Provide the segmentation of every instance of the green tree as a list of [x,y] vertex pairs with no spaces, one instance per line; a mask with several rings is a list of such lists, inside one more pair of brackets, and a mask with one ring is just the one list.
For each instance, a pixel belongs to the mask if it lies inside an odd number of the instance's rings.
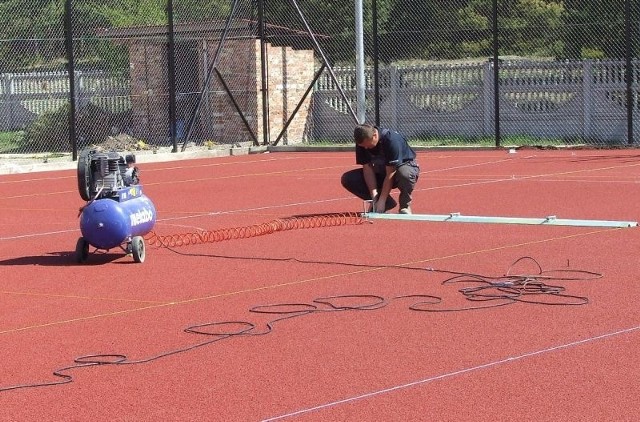
[[[562,19],[564,8],[561,1],[539,0],[498,0],[499,55],[510,55],[555,57],[562,51]],[[462,30],[474,30],[485,35],[480,38],[473,39],[472,50],[485,55],[492,55],[492,0],[471,0],[458,11],[457,25]]]
[[[353,1],[328,0],[306,0],[297,2],[298,7],[318,42],[329,59],[334,64],[342,62],[353,62],[354,54],[355,14],[355,5]],[[311,48],[312,44],[306,32],[305,25],[296,8],[290,1],[284,0],[266,1],[266,21],[271,24],[280,26],[290,31],[298,31],[296,38]],[[370,5],[371,0],[365,0],[366,4]]]
[[[566,11],[563,16],[563,25],[565,29],[563,36],[564,42],[564,48],[563,53],[564,57],[573,59],[592,58],[616,58],[623,57],[625,52],[624,21],[624,1],[592,0],[587,2],[579,0],[565,0]],[[636,32],[638,27],[637,19],[633,19]],[[633,12],[637,16],[638,10],[634,10]]]
[[[624,24],[624,1],[595,0],[498,0],[500,55],[512,55],[557,57],[577,59],[588,58],[622,57],[625,51]],[[384,61],[427,59],[451,59],[492,55],[492,0],[377,0],[381,54]],[[64,18],[65,0],[5,0],[0,2],[0,72],[63,66],[65,61]],[[167,23],[167,0],[73,0],[74,47],[81,65],[91,63],[102,66],[119,61],[125,46],[96,36],[96,29],[148,25],[163,25]],[[297,4],[332,63],[352,63],[354,56],[354,2],[341,0],[298,0]],[[266,34],[276,42],[287,41],[281,37],[294,37],[308,47],[312,44],[291,0],[264,0],[267,23],[298,32],[272,30]],[[173,0],[175,23],[219,20],[226,20],[231,10],[233,0]],[[257,20],[258,0],[241,0],[237,17],[245,19]],[[372,37],[372,0],[364,0],[367,52],[371,55]],[[635,1],[632,22],[635,39],[640,25],[637,18],[639,11]]]
[[[189,22],[226,19],[231,12],[232,8],[232,1],[218,0],[174,0],[174,14],[177,22]],[[242,5],[240,5],[239,10],[236,10],[236,13],[241,16],[246,15],[246,11],[242,9]],[[247,0],[244,0],[240,3],[247,3]]]
[[85,0],[74,2],[74,27],[79,30],[86,29],[121,27],[147,25],[161,25],[167,22],[166,8],[167,0],[112,0],[108,1],[100,0]]
[[64,34],[63,30],[64,0],[5,0],[0,5],[0,41],[0,54],[3,58],[0,67],[0,71],[9,71],[39,67],[60,57],[64,57]]

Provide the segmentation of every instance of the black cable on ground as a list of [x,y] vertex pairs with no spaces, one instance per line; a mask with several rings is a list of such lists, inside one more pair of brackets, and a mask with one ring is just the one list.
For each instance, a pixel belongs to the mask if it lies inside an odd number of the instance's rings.
[[[477,274],[428,269],[432,271],[452,274],[453,276],[443,281],[442,285],[463,284],[468,285],[458,290],[466,300],[473,302],[484,302],[488,304],[453,308],[446,308],[426,307],[422,304],[415,304],[409,308],[417,311],[436,312],[448,312],[481,309],[509,305],[517,302],[542,305],[583,305],[589,302],[588,297],[566,294],[566,287],[544,283],[552,281],[586,281],[602,278],[602,274],[590,271],[581,270],[559,269],[544,271],[538,262],[532,257],[525,256],[516,260],[509,268],[505,276],[488,276]],[[512,274],[515,266],[523,261],[535,265],[536,273]]]
[[[466,300],[473,302],[484,302],[488,305],[454,308],[442,308],[442,297],[422,293],[393,296],[389,300],[382,296],[371,294],[350,294],[319,297],[308,303],[280,303],[255,306],[249,309],[250,313],[275,316],[260,329],[256,324],[249,321],[217,321],[191,325],[183,330],[184,332],[207,337],[206,340],[184,347],[164,352],[145,358],[132,360],[127,355],[117,353],[84,355],[74,359],[73,364],[56,370],[51,374],[59,379],[52,381],[29,383],[0,387],[0,392],[30,388],[60,385],[72,382],[73,378],[70,372],[83,368],[110,365],[132,365],[152,362],[162,358],[183,353],[224,340],[242,336],[259,336],[271,333],[276,323],[286,320],[320,313],[352,311],[370,311],[382,309],[395,300],[414,301],[408,305],[408,310],[428,312],[445,312],[482,309],[520,303],[543,305],[583,305],[588,303],[587,297],[566,294],[564,286],[545,284],[550,281],[583,281],[601,278],[601,274],[594,272],[568,269],[543,271],[537,261],[529,257],[524,257],[517,260],[510,268],[506,275],[497,277],[463,272],[402,266],[373,266],[377,268],[387,268],[436,272],[452,275],[443,281],[442,285],[466,284],[458,290]],[[510,274],[514,265],[525,260],[534,263],[538,270],[533,274]],[[564,275],[560,277],[553,277],[553,273]]]

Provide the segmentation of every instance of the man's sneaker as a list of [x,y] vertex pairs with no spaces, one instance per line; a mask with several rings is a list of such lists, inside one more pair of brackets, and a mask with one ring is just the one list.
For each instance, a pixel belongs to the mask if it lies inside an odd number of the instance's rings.
[[412,214],[411,208],[408,206],[404,208],[402,208],[399,210],[399,214]]

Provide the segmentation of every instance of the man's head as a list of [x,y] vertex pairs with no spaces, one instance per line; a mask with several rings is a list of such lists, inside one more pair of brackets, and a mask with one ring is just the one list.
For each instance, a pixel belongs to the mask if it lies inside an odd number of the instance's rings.
[[378,131],[373,125],[367,124],[362,124],[355,127],[354,132],[354,139],[356,144],[364,148],[369,149],[373,148],[377,145],[378,141]]
[[135,165],[136,161],[136,158],[134,154],[127,154],[125,157],[125,161],[128,166],[131,166]]

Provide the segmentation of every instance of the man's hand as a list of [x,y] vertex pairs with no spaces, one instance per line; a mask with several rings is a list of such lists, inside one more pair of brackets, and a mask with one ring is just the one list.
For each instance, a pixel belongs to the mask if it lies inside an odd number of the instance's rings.
[[385,213],[386,211],[386,198],[385,200],[381,200],[379,195],[375,195],[374,197],[373,195],[372,207],[371,211],[377,213]]
[[373,204],[374,212],[379,213],[385,213],[386,209],[386,201],[375,200]]

